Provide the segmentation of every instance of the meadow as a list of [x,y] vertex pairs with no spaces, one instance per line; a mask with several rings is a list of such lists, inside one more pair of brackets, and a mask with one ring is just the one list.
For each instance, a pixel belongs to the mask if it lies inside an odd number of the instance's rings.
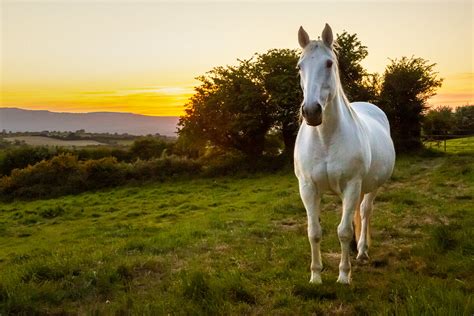
[[4,137],[3,140],[13,143],[18,142],[23,142],[28,145],[35,146],[52,146],[71,147],[73,146],[78,147],[93,146],[106,145],[106,144],[98,142],[94,140],[64,140],[41,136],[16,136],[14,137]]
[[474,231],[474,160],[471,154],[445,154],[429,152],[424,154],[398,157],[395,171],[391,181],[383,187],[376,201],[373,222],[373,242],[370,262],[358,263],[353,259],[353,283],[349,286],[336,284],[340,249],[336,231],[340,215],[340,202],[333,196],[324,196],[321,220],[323,229],[322,252],[324,268],[322,285],[309,285],[310,250],[306,232],[306,214],[299,197],[296,179],[290,168],[276,172],[200,179],[172,180],[84,193],[45,200],[0,203],[0,314],[29,313],[64,314],[227,314],[286,315],[303,314],[458,315],[472,315],[474,311],[473,293],[474,287]]
[[[469,153],[474,154],[474,136],[467,137],[452,139],[448,139],[446,142],[446,152],[453,153],[462,153],[466,154]],[[425,147],[440,151],[444,151],[444,145],[445,147],[444,141],[433,141],[425,142]]]

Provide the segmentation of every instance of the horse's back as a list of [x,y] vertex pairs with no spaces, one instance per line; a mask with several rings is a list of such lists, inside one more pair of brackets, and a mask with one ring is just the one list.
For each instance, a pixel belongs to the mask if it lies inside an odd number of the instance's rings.
[[371,103],[361,102],[350,103],[352,108],[357,114],[365,128],[369,142],[371,151],[371,165],[368,173],[366,177],[367,178],[364,191],[368,192],[384,183],[392,175],[395,159],[395,152],[393,142],[390,135],[390,127],[389,122],[384,112],[379,108]]

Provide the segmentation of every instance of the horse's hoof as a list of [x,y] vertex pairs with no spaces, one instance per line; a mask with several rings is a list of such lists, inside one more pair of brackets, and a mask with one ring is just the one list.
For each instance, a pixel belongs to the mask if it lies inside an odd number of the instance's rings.
[[314,284],[322,284],[322,281],[321,276],[314,274],[316,275],[312,275],[310,280],[309,283]]
[[344,284],[350,284],[350,282],[351,280],[349,275],[341,274],[339,274],[339,276],[337,280],[337,283]]
[[359,253],[356,258],[356,260],[361,261],[368,260],[370,259],[367,251],[363,252],[359,252]]

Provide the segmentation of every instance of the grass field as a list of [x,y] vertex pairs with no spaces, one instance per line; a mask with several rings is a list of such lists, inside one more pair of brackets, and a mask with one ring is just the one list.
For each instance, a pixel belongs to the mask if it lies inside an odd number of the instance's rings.
[[373,243],[370,263],[359,264],[353,260],[353,284],[345,286],[336,283],[340,248],[336,232],[340,211],[339,201],[330,196],[324,196],[322,218],[323,233],[322,252],[324,268],[322,286],[309,285],[310,250],[306,235],[306,214],[298,195],[296,179],[290,170],[272,174],[154,183],[139,187],[131,186],[98,192],[47,200],[0,204],[0,308],[1,314],[17,313],[142,314],[278,314],[282,315],[317,314],[473,315],[474,307],[472,295],[474,288],[474,209],[474,159],[472,155],[445,155],[434,157],[399,157],[392,181],[383,188],[376,202],[373,223]]
[[[467,137],[454,139],[450,139],[446,141],[446,152],[451,153],[470,153],[474,154],[474,136],[470,136],[472,137]],[[436,142],[432,141],[430,142],[425,142],[425,147],[444,152],[444,141],[440,141]]]
[[89,146],[106,145],[106,144],[98,142],[94,140],[62,140],[49,137],[41,136],[18,136],[14,137],[4,137],[3,139],[12,143],[16,141],[24,142],[25,144],[35,146],[51,146],[70,147],[74,146],[79,147]]

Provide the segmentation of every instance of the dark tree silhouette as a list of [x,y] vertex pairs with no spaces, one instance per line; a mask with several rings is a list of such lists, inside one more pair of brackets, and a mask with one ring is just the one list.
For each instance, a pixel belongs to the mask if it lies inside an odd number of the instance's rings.
[[420,133],[423,112],[426,108],[426,101],[435,94],[436,89],[441,86],[442,80],[438,78],[437,74],[434,70],[435,64],[431,64],[422,58],[406,57],[400,59],[391,60],[391,63],[386,67],[381,88],[379,105],[384,110],[388,117],[391,125],[391,131],[397,150],[409,150],[421,147]]

